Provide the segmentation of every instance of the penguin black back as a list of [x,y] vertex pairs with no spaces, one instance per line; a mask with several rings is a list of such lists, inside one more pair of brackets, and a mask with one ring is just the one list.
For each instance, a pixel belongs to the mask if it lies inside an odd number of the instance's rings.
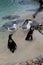
[[17,46],[15,42],[12,38],[12,35],[14,34],[10,34],[8,38],[8,48],[13,54],[15,50],[16,50]]

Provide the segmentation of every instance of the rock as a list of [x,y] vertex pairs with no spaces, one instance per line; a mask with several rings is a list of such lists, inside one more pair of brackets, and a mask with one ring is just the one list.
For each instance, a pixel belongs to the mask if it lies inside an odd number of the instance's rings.
[[20,65],[27,65],[27,63],[25,62],[21,62]]
[[33,61],[33,63],[38,64],[39,62],[40,61],[36,58],[34,58]]
[[39,30],[39,31],[43,36],[43,30]]
[[14,30],[16,29],[12,27],[14,26],[12,25],[17,24],[24,22],[24,20],[23,19],[19,19],[15,21],[9,21],[4,24],[0,27],[0,31],[4,31],[8,30],[8,28],[12,30]]
[[17,65],[21,65],[18,63],[14,64]]
[[20,3],[18,4],[23,4],[23,5],[32,3],[32,0],[22,0],[18,2]]
[[27,65],[32,65],[33,60],[30,60],[30,59],[26,61]]
[[21,17],[17,15],[8,15],[10,16],[5,16],[1,18],[3,19],[7,20],[5,19],[11,20]]

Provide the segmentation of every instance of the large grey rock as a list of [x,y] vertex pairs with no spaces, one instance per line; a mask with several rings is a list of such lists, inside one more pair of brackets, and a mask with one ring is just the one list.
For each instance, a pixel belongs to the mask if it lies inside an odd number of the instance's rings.
[[5,19],[11,20],[21,17],[17,15],[7,15],[9,16],[5,16],[1,18],[3,19],[7,20]]
[[15,21],[9,21],[4,24],[0,27],[0,31],[4,31],[8,30],[9,27],[11,30],[15,30],[15,28],[12,28],[13,24],[18,24],[24,22],[24,20],[23,19],[19,19]]

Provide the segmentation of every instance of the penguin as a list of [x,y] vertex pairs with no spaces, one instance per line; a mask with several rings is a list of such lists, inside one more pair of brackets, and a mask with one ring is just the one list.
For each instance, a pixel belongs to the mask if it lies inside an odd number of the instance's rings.
[[30,30],[27,35],[25,39],[26,40],[31,40],[32,42],[33,38],[33,34],[34,28],[30,27]]
[[16,50],[17,46],[15,42],[12,38],[12,35],[14,34],[9,34],[8,41],[8,48],[13,54],[15,50]]

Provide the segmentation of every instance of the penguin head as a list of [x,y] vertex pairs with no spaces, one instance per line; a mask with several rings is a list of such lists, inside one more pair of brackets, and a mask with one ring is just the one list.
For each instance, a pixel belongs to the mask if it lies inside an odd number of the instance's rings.
[[11,39],[13,34],[9,34],[9,39]]

